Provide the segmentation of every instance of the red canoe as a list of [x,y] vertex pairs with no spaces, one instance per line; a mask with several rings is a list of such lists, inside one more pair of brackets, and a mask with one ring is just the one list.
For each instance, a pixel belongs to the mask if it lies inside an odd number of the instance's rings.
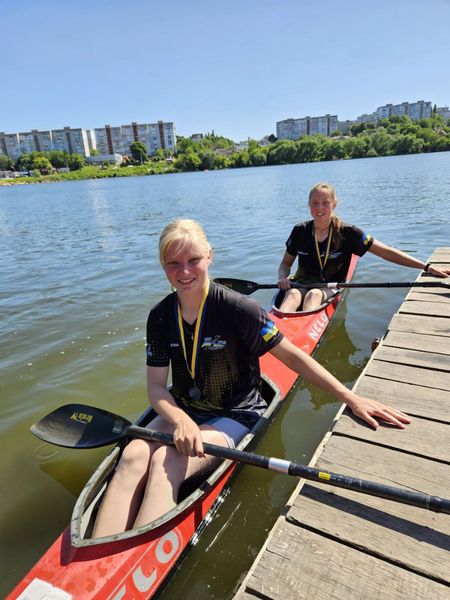
[[[198,487],[186,483],[181,500],[177,507],[159,519],[141,528],[110,537],[93,540],[90,536],[94,514],[123,447],[119,444],[108,455],[90,478],[75,505],[70,525],[8,596],[7,600],[115,600],[134,600],[151,598],[167,578],[182,555],[197,539],[203,529],[211,519],[214,511],[223,499],[223,493],[236,469],[236,463],[225,460],[212,475]],[[287,314],[281,313],[274,307],[270,310],[271,318],[288,339],[308,354],[314,351],[335,312],[341,297],[340,292],[325,306],[313,312]],[[269,353],[262,357],[260,363],[263,380],[262,392],[268,403],[268,408],[257,424],[238,445],[237,450],[251,449],[297,380],[297,375]],[[357,258],[353,257],[346,281],[352,278]],[[147,411],[137,424],[143,425],[149,420],[151,411]]]

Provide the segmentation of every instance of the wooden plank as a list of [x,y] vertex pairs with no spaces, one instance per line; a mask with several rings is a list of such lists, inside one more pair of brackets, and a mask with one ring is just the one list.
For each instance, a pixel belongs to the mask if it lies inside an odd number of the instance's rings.
[[[441,353],[424,352],[420,350],[401,348],[383,345],[374,356],[374,360],[378,360],[390,362],[400,365],[406,365],[430,369],[435,371],[450,372],[450,361],[448,355],[446,356]],[[424,377],[428,377],[430,373],[424,373]]]
[[442,354],[447,355],[447,361],[450,354],[450,337],[442,337],[434,335],[418,334],[407,332],[402,332],[390,330],[387,334],[377,352],[377,357],[383,358],[383,349],[388,346],[413,350],[419,350],[425,352],[430,352],[436,354]]
[[405,313],[394,315],[388,327],[389,330],[406,331],[417,333],[445,336],[450,336],[450,319],[436,317],[422,316],[418,316]]
[[449,318],[450,316],[450,303],[435,303],[416,301],[407,301],[402,304],[399,310],[399,314],[410,314],[428,316],[444,317]]
[[407,301],[411,300],[416,301],[432,302],[440,304],[441,303],[450,303],[450,290],[446,290],[441,288],[412,288],[411,292],[407,295]]
[[[403,431],[388,425],[382,425],[376,430],[364,425],[361,421],[355,418],[348,409],[347,409],[333,428],[333,435],[342,435],[390,448],[407,452],[430,459],[438,460],[450,466],[450,423],[437,422],[417,417]],[[450,408],[447,406],[447,412],[450,420]],[[370,454],[373,450],[366,450]]]
[[435,250],[430,257],[429,262],[436,264],[442,263],[442,266],[446,266],[446,264],[450,263],[450,249],[445,247],[440,247],[435,249]]
[[380,600],[380,598],[418,600],[425,598],[436,600],[448,600],[449,590],[445,585],[432,581],[414,573],[403,570],[396,566],[341,544],[283,521],[279,526],[269,544],[268,548],[246,582],[244,590],[235,596],[236,600],[266,599],[293,600],[347,600],[351,599]]
[[[371,496],[318,484],[306,483],[286,515],[287,520],[321,533],[332,538],[388,560],[429,577],[450,583],[449,555],[450,549],[450,520],[448,516]],[[343,437],[332,435],[316,465],[320,469],[341,472],[351,476],[416,490],[445,497],[449,495],[450,467],[444,464],[405,453]]]
[[398,365],[389,362],[378,360],[372,360],[368,365],[366,373],[374,377],[378,377],[383,379],[415,384],[425,387],[450,391],[450,374],[442,372],[434,372],[427,369],[423,369],[406,365]]
[[450,423],[450,392],[402,382],[388,381],[366,374],[357,384],[355,388],[356,393],[363,396],[374,399],[393,406],[410,415],[424,417],[431,419],[435,419]]

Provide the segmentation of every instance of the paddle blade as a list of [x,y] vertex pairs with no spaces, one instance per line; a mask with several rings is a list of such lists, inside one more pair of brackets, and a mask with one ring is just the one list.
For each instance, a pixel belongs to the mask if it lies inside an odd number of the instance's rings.
[[244,295],[248,295],[252,293],[261,287],[256,283],[251,281],[229,278],[215,278],[214,280],[215,282]]
[[69,448],[95,448],[115,443],[126,437],[128,428],[132,424],[127,419],[101,409],[80,404],[68,404],[57,409],[30,427],[34,435],[46,442]]

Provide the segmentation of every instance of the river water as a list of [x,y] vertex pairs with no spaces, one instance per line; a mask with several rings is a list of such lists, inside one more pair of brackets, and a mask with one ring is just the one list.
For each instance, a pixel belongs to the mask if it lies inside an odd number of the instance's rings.
[[[337,211],[344,221],[358,225],[378,239],[425,260],[437,246],[449,246],[450,184],[450,153],[433,154],[117,179],[0,188],[0,425],[2,445],[0,512],[1,596],[8,592],[67,524],[77,495],[107,449],[83,451],[67,450],[41,443],[28,432],[31,424],[58,406],[71,402],[92,404],[135,419],[146,407],[144,341],[146,316],[150,307],[170,291],[158,263],[157,242],[161,228],[174,217],[190,217],[201,221],[216,252],[210,275],[235,277],[263,283],[274,282],[286,239],[294,223],[309,218],[307,195],[313,184],[325,180],[335,184],[340,201]],[[232,597],[297,482],[291,478],[246,466],[240,473],[221,508],[161,595],[162,599],[224,600]],[[405,289],[351,289],[314,356],[346,384],[352,385],[369,358],[371,339],[381,335],[406,294]],[[300,382],[256,451],[300,462],[308,462],[339,408],[333,398]],[[359,262],[354,281],[412,281],[419,273],[367,255]],[[272,293],[259,291],[253,297],[268,308]]]

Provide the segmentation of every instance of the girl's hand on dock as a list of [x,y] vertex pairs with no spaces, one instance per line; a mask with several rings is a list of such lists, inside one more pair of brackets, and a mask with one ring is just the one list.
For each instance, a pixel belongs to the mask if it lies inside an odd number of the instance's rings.
[[353,394],[353,399],[346,401],[347,404],[352,411],[354,415],[364,420],[375,429],[377,429],[380,423],[373,417],[377,417],[383,421],[387,422],[401,429],[405,428],[405,424],[411,423],[411,419],[407,415],[396,409],[377,401],[362,397]]

